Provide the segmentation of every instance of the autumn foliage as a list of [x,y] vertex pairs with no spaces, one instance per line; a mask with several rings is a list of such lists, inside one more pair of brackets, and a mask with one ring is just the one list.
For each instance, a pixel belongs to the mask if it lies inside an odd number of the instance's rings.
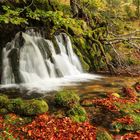
[[[4,128],[9,128],[8,133],[12,134],[15,137],[13,138],[18,138],[18,137],[22,140],[22,139],[39,140],[70,140],[74,139],[79,140],[95,140],[96,136],[96,128],[88,123],[89,122],[79,123],[74,122],[69,118],[65,117],[60,119],[52,116],[50,116],[47,114],[43,114],[41,115],[35,117],[35,118],[31,123],[23,125],[23,126],[14,125],[5,124],[3,119],[1,115],[0,118],[0,123],[1,121],[0,129],[2,130],[6,129]],[[12,113],[11,116],[13,119],[12,121],[18,117]],[[2,136],[5,137],[5,135],[4,131],[3,131]]]
[[130,88],[125,88],[125,86],[122,90],[123,93],[121,94],[124,94],[125,97],[120,98],[115,96],[111,93],[108,93],[106,98],[97,98],[92,100],[92,102],[94,105],[103,107],[103,108],[115,113],[119,112],[120,111],[120,107],[119,109],[115,104],[115,103],[119,103],[124,104],[129,102],[132,103],[136,102],[137,98],[136,94],[134,90]]
[[124,116],[124,117],[116,119],[115,121],[119,123],[126,124],[131,124],[135,121],[129,116]]
[[[124,87],[121,93],[117,94],[113,93],[107,93],[105,97],[97,96],[91,99],[85,99],[85,101],[89,101],[90,104],[92,104],[94,109],[90,108],[91,114],[87,110],[82,107],[87,113],[88,121],[84,122],[75,122],[70,118],[64,115],[57,117],[53,114],[46,113],[39,115],[34,116],[22,117],[12,113],[5,115],[0,115],[0,139],[3,138],[10,140],[20,139],[21,140],[29,139],[30,140],[95,140],[100,138],[101,133],[103,137],[107,137],[111,139],[115,139],[130,140],[128,139],[140,140],[140,132],[136,129],[132,129],[136,126],[139,127],[139,118],[138,114],[140,109],[139,106],[139,99],[136,93],[132,88]],[[74,113],[75,109],[73,108],[68,112]],[[83,114],[80,109],[80,115],[84,115]],[[25,122],[25,118],[28,118],[29,120]],[[120,133],[125,129],[125,133]],[[118,127],[119,124],[122,127]],[[99,132],[99,128],[102,130]],[[105,122],[102,120],[105,119]]]

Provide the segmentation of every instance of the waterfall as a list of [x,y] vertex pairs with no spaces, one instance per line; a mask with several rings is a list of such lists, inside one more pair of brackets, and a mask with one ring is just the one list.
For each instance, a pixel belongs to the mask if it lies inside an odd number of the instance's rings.
[[[71,41],[68,35],[64,33],[60,33],[59,35],[55,35],[55,46],[54,43],[50,40],[48,40],[44,38],[38,33],[36,33],[32,31],[27,31],[29,32],[23,33],[24,32],[17,33],[15,37],[11,42],[7,43],[6,47],[4,48],[3,49],[3,64],[2,83],[3,85],[12,84],[26,84],[42,83],[39,85],[49,85],[53,86],[50,82],[56,83],[56,81],[61,85],[62,83],[63,85],[66,80],[68,82],[72,80],[76,81],[74,77],[81,77],[82,79],[91,78],[91,76],[81,76],[83,73],[82,67],[80,62],[73,50]],[[95,75],[94,78],[96,77]]]

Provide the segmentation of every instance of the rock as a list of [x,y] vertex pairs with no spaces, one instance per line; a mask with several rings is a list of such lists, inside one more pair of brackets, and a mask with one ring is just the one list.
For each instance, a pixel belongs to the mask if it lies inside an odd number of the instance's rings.
[[0,109],[4,107],[8,102],[8,100],[7,96],[3,95],[0,95]]
[[9,100],[5,108],[10,112],[11,112],[19,114],[23,114],[23,110],[25,105],[23,100],[21,98],[18,98],[14,99],[9,99]]
[[43,100],[39,100],[35,99],[37,100],[26,101],[28,102],[25,104],[24,110],[23,108],[23,113],[27,115],[35,115],[45,113],[48,111],[48,107],[49,108],[47,103]]
[[12,47],[12,42],[8,42],[6,45],[6,50],[10,50]]
[[57,105],[64,107],[70,108],[74,107],[74,106],[79,104],[80,97],[73,91],[62,91],[58,92],[55,96],[55,101]]
[[8,56],[10,61],[11,65],[15,80],[16,83],[21,83],[22,81],[20,77],[19,66],[19,61],[20,53],[18,48],[13,48],[10,52]]
[[0,112],[7,113],[5,112],[10,113],[15,113],[21,115],[29,116],[45,113],[48,111],[48,107],[49,108],[47,103],[46,102],[46,101],[40,99],[24,100],[20,98],[12,99],[8,99],[7,96],[0,96]]
[[78,105],[74,107],[65,113],[74,121],[77,122],[82,122],[86,121],[87,117],[87,115],[85,109],[79,105]]
[[120,98],[120,95],[117,93],[112,93],[111,95],[115,96],[116,97]]
[[8,110],[4,108],[1,108],[0,110],[0,114],[7,114],[8,112]]
[[17,33],[15,39],[16,37],[15,42],[15,44],[16,48],[20,48],[24,46],[25,40],[23,37],[22,32],[18,32],[20,33]]

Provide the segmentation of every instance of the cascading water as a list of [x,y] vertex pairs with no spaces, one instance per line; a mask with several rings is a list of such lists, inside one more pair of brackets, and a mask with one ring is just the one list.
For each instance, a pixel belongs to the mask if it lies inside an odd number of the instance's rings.
[[3,50],[3,65],[2,84],[4,85],[15,84],[17,85],[38,88],[46,90],[51,90],[72,82],[76,81],[80,81],[97,78],[98,76],[86,74],[83,73],[82,67],[80,62],[73,50],[71,41],[69,37],[64,33],[59,33],[61,34],[55,36],[56,46],[54,46],[53,42],[50,40],[45,39],[39,34],[38,34],[32,31],[25,33],[21,32],[17,34],[14,40],[6,45],[6,46]]

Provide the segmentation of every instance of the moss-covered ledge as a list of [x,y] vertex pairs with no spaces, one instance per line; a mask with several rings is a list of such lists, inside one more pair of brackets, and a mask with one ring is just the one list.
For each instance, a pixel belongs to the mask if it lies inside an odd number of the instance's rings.
[[24,100],[20,98],[13,99],[9,99],[8,97],[4,95],[0,95],[0,114],[11,113],[15,113],[20,115],[29,116],[45,113],[47,112],[49,108],[47,102],[42,99],[36,99],[28,100]]

